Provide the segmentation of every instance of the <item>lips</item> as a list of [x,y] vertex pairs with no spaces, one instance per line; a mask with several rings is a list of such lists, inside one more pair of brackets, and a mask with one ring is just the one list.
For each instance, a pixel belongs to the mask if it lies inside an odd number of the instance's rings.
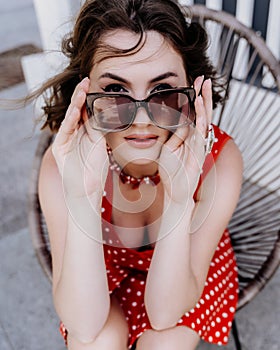
[[153,134],[132,134],[124,138],[131,146],[138,148],[146,148],[150,147],[156,143],[158,138],[158,136]]

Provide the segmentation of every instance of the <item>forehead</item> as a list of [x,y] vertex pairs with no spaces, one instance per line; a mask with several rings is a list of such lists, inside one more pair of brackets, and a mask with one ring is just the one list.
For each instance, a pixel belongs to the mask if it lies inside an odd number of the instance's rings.
[[[169,70],[175,69],[179,67],[183,67],[183,61],[181,56],[161,34],[155,31],[148,31],[144,33],[143,45],[140,50],[137,48],[136,52],[133,52],[126,56],[105,58],[98,63],[94,64],[93,68],[100,70],[120,70],[143,66],[149,69],[149,68],[157,66],[159,70],[165,69],[167,65]],[[125,30],[118,30],[107,33],[102,39],[103,43],[112,47],[123,50],[130,49],[138,43],[139,39],[139,35]],[[96,55],[99,56],[98,50]]]

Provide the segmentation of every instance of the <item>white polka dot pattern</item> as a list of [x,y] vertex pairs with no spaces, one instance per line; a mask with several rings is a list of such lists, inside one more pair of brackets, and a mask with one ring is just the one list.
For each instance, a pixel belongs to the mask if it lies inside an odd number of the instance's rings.
[[[228,343],[228,336],[236,308],[238,291],[238,284],[236,263],[228,232],[226,231],[223,236],[221,241],[216,251],[211,263],[203,294],[201,298],[194,309],[184,315],[179,322],[180,325],[190,323],[193,330],[197,331],[201,338],[208,342],[222,345]],[[228,261],[224,265],[224,261]]]
[[[186,326],[191,328],[197,332],[202,339],[209,342],[219,344],[227,344],[228,338],[237,303],[238,285],[236,263],[228,232],[226,230],[211,262],[203,294],[195,307],[185,314],[178,322],[178,326]],[[105,246],[105,255],[110,292],[116,296],[122,307],[128,323],[131,336],[129,340],[130,347],[139,336],[146,330],[151,328],[144,304],[145,283],[150,261],[154,250],[148,250],[140,252],[127,249],[126,260],[122,261],[121,257],[124,253],[124,248],[114,248],[118,264],[115,264],[111,254],[107,254],[110,250],[109,246]]]

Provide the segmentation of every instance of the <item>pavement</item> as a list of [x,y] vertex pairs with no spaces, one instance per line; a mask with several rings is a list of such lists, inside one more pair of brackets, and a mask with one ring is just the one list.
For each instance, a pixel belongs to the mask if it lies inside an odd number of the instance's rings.
[[[59,320],[53,308],[50,284],[36,259],[29,234],[27,218],[27,197],[31,168],[39,133],[38,127],[34,129],[35,119],[32,105],[20,110],[8,110],[0,109],[1,136],[0,141],[0,157],[1,161],[0,178],[0,277],[0,350],[61,350],[65,349],[63,341],[60,336],[58,330]],[[241,340],[244,345],[244,350],[280,350],[279,330],[280,320],[280,269],[260,294],[248,305],[238,312],[236,317]],[[24,44],[32,44],[39,48],[41,43],[32,0],[9,0],[8,2],[0,0],[0,53]],[[9,86],[0,92],[0,99],[22,97],[28,92],[24,81],[16,85]],[[201,342],[198,350],[214,350],[220,347]],[[234,350],[234,346],[232,336],[228,345],[224,350]],[[6,69],[0,65],[0,70]]]

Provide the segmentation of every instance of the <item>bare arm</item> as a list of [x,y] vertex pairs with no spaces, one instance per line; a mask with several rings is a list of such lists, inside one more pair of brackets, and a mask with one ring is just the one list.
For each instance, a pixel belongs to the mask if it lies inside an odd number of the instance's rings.
[[[62,150],[66,149],[67,138],[75,136],[80,118],[86,92],[79,94],[75,92],[71,104],[65,118],[66,120],[58,134],[54,145],[46,152],[41,168],[39,184],[39,192],[42,209],[45,216],[50,237],[53,263],[53,292],[54,304],[59,316],[72,336],[83,343],[88,343],[94,340],[104,325],[108,317],[110,302],[107,283],[106,270],[104,260],[102,240],[100,211],[102,194],[102,187],[100,182],[98,190],[92,190],[97,182],[90,188],[90,192],[80,193],[79,183],[84,183],[79,179],[80,173],[71,167],[75,159],[69,152],[69,147],[64,155],[68,156],[65,161]],[[81,86],[76,89],[85,90],[86,86]],[[75,145],[72,138],[70,142],[71,146]],[[66,180],[63,176],[66,171]],[[68,168],[67,162],[71,163]]]
[[[195,306],[203,291],[204,286],[211,260],[220,239],[231,217],[238,200],[242,177],[242,161],[240,153],[233,141],[229,141],[221,153],[215,167],[207,176],[204,182],[202,194],[194,209],[195,214],[191,219],[192,206],[185,211],[185,215],[178,219],[179,208],[173,205],[162,220],[162,227],[166,234],[166,228],[170,228],[169,233],[157,242],[149,271],[145,296],[145,300],[151,324],[156,329],[165,329],[175,325],[183,314]],[[213,187],[214,182],[219,184],[218,188]]]
[[242,161],[240,153],[233,141],[228,142],[221,153],[218,160],[204,181],[198,200],[194,206],[193,197],[198,181],[198,177],[205,158],[203,138],[211,121],[212,111],[212,103],[211,84],[208,80],[202,85],[202,78],[197,78],[195,82],[195,88],[197,92],[202,88],[202,97],[197,98],[195,104],[197,119],[195,137],[190,134],[190,130],[178,129],[163,149],[160,161],[164,163],[164,168],[167,174],[163,173],[162,177],[165,189],[165,197],[169,199],[166,203],[163,212],[159,234],[147,279],[147,284],[145,294],[145,302],[150,322],[154,328],[160,330],[173,327],[184,313],[195,306],[203,290],[205,281],[211,260],[217,245],[231,217],[239,196],[242,177]]

